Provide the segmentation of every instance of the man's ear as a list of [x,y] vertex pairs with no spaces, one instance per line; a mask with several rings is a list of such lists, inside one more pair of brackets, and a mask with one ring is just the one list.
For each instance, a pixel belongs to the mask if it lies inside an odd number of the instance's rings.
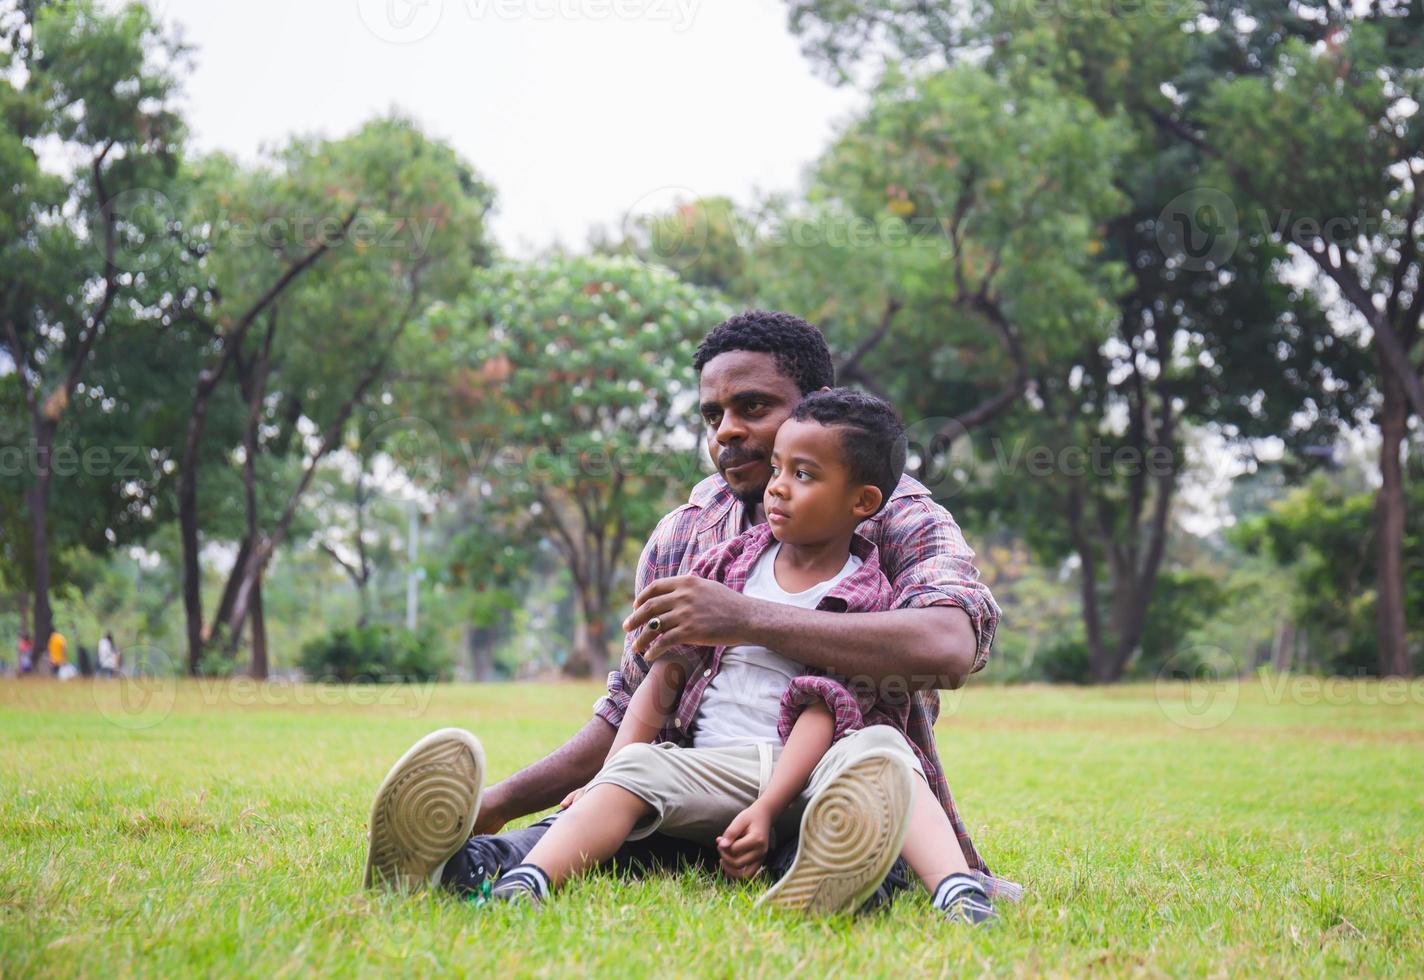
[[883,498],[883,493],[877,486],[867,484],[861,487],[852,509],[852,513],[863,521],[877,513],[880,508]]

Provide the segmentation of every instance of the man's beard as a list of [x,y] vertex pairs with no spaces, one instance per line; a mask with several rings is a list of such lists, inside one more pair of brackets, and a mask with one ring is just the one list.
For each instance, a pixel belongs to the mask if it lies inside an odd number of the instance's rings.
[[761,488],[743,491],[734,491],[737,498],[749,509],[753,509],[763,502],[766,488],[764,484]]
[[[722,451],[717,458],[718,468],[725,480],[725,470],[751,462],[760,461],[766,457],[755,451],[748,451],[729,448]],[[753,508],[762,502],[768,481],[759,487],[743,491],[734,491],[735,495],[749,508]]]

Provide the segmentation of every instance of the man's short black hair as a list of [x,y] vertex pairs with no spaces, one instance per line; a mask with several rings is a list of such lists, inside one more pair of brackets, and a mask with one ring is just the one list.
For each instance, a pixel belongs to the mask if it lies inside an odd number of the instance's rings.
[[693,365],[698,374],[709,361],[722,353],[741,350],[772,354],[780,370],[791,378],[803,395],[834,384],[834,368],[829,349],[819,329],[801,318],[789,313],[753,309],[733,316],[714,327],[705,337],[695,353]]
[[825,426],[839,428],[847,465],[852,481],[877,486],[882,492],[881,509],[888,502],[903,473],[906,456],[906,439],[902,422],[891,405],[881,398],[851,388],[835,388],[828,391],[813,391],[798,404],[791,417],[801,421],[810,420]]

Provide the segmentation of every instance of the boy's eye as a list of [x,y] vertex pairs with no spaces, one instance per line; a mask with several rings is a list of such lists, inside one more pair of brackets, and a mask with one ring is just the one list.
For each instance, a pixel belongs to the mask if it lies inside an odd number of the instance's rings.
[[810,474],[803,470],[797,469],[794,474],[797,479],[802,481],[810,479]]
[[770,464],[770,470],[773,477],[780,474],[780,467],[775,464]]

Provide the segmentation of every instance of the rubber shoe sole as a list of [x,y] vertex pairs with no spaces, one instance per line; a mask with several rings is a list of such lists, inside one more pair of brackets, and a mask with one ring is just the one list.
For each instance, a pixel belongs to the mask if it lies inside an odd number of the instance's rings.
[[485,755],[478,738],[463,729],[449,728],[430,733],[414,744],[390,769],[375,797],[370,818],[368,851],[363,880],[367,888],[383,885],[404,891],[422,887],[438,875],[447,860],[470,838],[477,817],[485,773]]
[[857,911],[879,886],[900,854],[909,825],[914,788],[914,773],[902,760],[887,753],[872,752],[847,767],[830,781],[805,810],[801,821],[798,851],[787,873],[760,898],[757,904],[826,915]]

